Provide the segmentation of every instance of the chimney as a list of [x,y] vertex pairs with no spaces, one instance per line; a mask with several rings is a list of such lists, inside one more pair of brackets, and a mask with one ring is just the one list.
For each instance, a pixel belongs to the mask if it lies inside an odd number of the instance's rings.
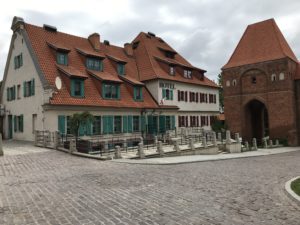
[[127,43],[125,43],[124,46],[125,53],[129,56],[133,56],[133,49],[131,44]]
[[24,25],[25,23],[23,18],[15,16],[13,19],[12,23],[11,28],[14,32],[19,29],[24,29]]
[[90,35],[89,35],[88,39],[95,50],[100,50],[100,35],[98,33],[94,33]]

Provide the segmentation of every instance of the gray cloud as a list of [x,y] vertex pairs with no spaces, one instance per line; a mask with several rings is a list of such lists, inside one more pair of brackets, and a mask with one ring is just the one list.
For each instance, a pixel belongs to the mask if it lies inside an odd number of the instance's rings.
[[[280,0],[255,0],[244,2],[236,0],[227,1],[215,0],[187,0],[183,1],[163,0],[144,1],[138,0],[130,0],[128,6],[130,11],[122,15],[111,13],[111,18],[104,17],[101,13],[94,15],[89,12],[82,11],[81,9],[74,9],[61,13],[52,13],[40,11],[21,11],[21,14],[27,22],[39,25],[45,23],[57,26],[59,30],[65,32],[85,37],[94,32],[100,33],[102,40],[107,39],[113,44],[122,46],[124,42],[130,42],[141,31],[152,31],[169,43],[175,49],[194,65],[207,70],[207,75],[212,79],[216,79],[221,67],[227,62],[248,24],[271,18],[275,18],[282,30],[286,31],[285,36],[297,56],[300,56],[300,29],[296,26],[300,21],[298,14],[298,10],[300,7],[300,2],[296,0],[292,0],[285,4]],[[3,71],[7,53],[7,48],[11,32],[8,26],[0,28],[8,30],[1,32],[7,34],[0,41],[0,71]],[[284,22],[289,23],[285,25],[295,24],[293,26],[285,26]],[[100,2],[98,6],[94,6],[101,8]]]

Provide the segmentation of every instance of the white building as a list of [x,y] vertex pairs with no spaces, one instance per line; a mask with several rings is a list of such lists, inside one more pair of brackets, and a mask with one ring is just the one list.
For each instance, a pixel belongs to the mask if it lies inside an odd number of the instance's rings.
[[103,134],[144,133],[160,133],[183,126],[190,126],[210,128],[210,123],[219,112],[218,91],[217,85],[204,76],[205,70],[194,67],[160,38],[151,33],[140,33],[130,44],[126,43],[123,47],[112,46],[108,41],[100,42],[100,35],[95,33],[86,38],[76,36],[60,32],[54,27],[47,25],[40,27],[25,23],[22,18],[14,17],[12,27],[13,32],[1,89],[1,102],[4,109],[2,115],[4,137],[8,139],[27,140],[33,140],[35,130],[59,131],[63,133],[70,133],[68,118],[76,112],[90,111],[95,117],[95,121],[80,129],[80,134],[95,135]]

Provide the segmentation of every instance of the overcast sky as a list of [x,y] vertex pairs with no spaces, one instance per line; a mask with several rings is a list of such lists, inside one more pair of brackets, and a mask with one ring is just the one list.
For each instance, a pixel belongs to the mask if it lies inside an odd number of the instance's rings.
[[98,32],[103,40],[108,40],[113,44],[122,46],[126,42],[131,42],[140,31],[150,31],[161,37],[195,66],[205,69],[208,77],[215,80],[222,66],[227,62],[248,24],[275,17],[277,23],[297,57],[300,58],[300,0],[250,0],[246,1],[234,0],[187,0],[183,1],[175,0],[80,0],[66,1],[60,0],[42,1],[28,0],[24,1],[14,0],[1,4],[0,15],[0,79],[2,79],[12,33],[10,28],[13,16],[19,16],[24,18],[25,22],[41,26],[45,23],[55,26],[61,31],[85,37],[94,32]]

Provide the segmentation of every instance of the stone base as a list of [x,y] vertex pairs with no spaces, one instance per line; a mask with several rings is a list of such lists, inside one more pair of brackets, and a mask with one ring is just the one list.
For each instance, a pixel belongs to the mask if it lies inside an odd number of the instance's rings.
[[201,149],[197,150],[197,154],[204,155],[211,155],[218,154],[219,150],[220,149],[216,146],[212,147],[210,147],[203,149]]
[[241,143],[232,143],[230,144],[226,144],[226,151],[228,151],[230,153],[241,153],[241,149],[242,149]]

